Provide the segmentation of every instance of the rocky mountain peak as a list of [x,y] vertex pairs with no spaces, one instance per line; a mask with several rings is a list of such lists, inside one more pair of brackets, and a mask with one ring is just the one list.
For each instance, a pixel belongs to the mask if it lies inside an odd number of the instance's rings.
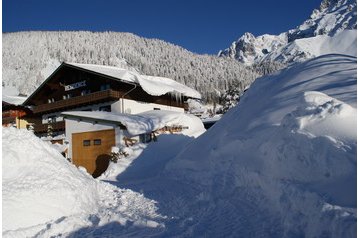
[[[299,39],[309,38],[321,35],[333,36],[347,29],[357,29],[357,5],[356,0],[323,0],[318,8],[314,9],[310,17],[300,25],[295,28],[282,33],[279,35],[264,35],[256,37],[250,33],[247,32],[237,40],[232,43],[230,47],[224,50],[220,51],[218,55],[222,57],[226,57],[235,59],[245,64],[250,65],[266,60],[273,60],[279,59],[281,63],[290,63],[303,58],[314,56],[311,52],[303,52],[294,47],[288,47],[288,45]],[[281,51],[285,50],[287,57],[281,57],[277,51]],[[274,59],[272,57],[268,57],[270,53],[275,55]],[[292,48],[296,52],[287,52]]]

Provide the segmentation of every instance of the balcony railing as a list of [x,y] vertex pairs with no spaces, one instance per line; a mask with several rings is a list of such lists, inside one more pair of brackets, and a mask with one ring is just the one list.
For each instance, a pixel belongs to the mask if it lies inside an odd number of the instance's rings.
[[104,90],[106,91],[101,91],[92,93],[86,95],[78,96],[64,100],[56,101],[51,103],[39,105],[34,107],[33,109],[33,113],[41,113],[59,111],[65,108],[71,108],[96,102],[100,102],[116,100],[120,99],[122,95],[120,92],[112,90]]
[[5,123],[5,125],[8,124],[15,123],[16,121],[16,117],[4,117],[3,116],[2,121],[3,126]]
[[[34,124],[34,132],[37,133],[44,133],[48,131],[49,125],[50,124]],[[51,123],[52,129],[50,130],[55,131],[65,131],[65,121],[61,121],[59,122]]]

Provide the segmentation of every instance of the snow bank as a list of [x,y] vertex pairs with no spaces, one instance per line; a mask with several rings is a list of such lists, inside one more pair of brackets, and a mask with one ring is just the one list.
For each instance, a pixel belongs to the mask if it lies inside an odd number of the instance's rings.
[[[356,237],[356,174],[357,124],[356,101],[356,58],[342,55],[326,55],[294,66],[274,75],[256,80],[241,100],[239,105],[227,113],[215,126],[189,145],[181,154],[167,164],[163,177],[175,184],[180,184],[181,194],[176,194],[181,205],[181,212],[173,212],[187,227],[175,230],[176,234],[204,235],[210,237],[323,237]],[[171,202],[162,195],[157,197],[163,202]]]
[[308,135],[312,137],[325,136],[341,141],[351,143],[356,141],[357,137],[357,110],[349,105],[336,99],[330,97],[323,93],[311,91],[313,92],[305,92],[302,98],[302,104],[294,111],[283,118],[282,125],[284,126]]
[[34,136],[31,132],[10,128],[3,128],[2,142],[3,149],[2,156],[3,172],[2,183],[3,201],[2,205],[3,213],[3,237],[31,237],[35,236],[44,237],[55,236],[61,234],[68,234],[86,226],[99,225],[114,221],[119,222],[124,227],[128,221],[135,226],[148,226],[160,226],[153,219],[160,217],[156,212],[156,207],[154,201],[149,200],[138,194],[129,190],[123,190],[108,184],[94,180],[90,175],[71,164],[46,142]]
[[178,94],[183,94],[184,96],[201,99],[200,93],[195,90],[168,78],[154,76],[140,75],[139,73],[116,67],[99,65],[88,64],[70,63],[66,64],[71,65],[106,75],[122,80],[130,82],[139,84],[147,93],[154,96],[158,96],[163,95],[167,93]]

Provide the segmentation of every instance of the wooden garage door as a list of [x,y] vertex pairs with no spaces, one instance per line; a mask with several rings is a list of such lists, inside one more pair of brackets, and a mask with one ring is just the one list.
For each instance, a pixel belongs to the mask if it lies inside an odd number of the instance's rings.
[[85,167],[89,173],[93,175],[93,177],[97,177],[103,173],[107,169],[109,162],[109,155],[111,151],[111,147],[115,145],[115,134],[114,129],[110,130],[105,130],[72,134],[72,160],[75,165]]

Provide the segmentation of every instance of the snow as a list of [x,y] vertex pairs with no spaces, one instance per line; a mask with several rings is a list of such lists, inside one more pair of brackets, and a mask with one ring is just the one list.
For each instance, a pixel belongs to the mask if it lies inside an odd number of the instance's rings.
[[27,98],[28,97],[20,96],[19,97],[19,92],[16,88],[11,86],[6,86],[8,87],[2,87],[2,101],[4,101],[11,104],[17,105],[21,105]]
[[116,67],[99,65],[88,64],[70,63],[66,64],[71,65],[106,75],[122,80],[129,82],[138,84],[149,94],[154,96],[158,96],[163,95],[167,93],[178,94],[182,94],[185,96],[195,98],[201,98],[200,93],[195,90],[168,78],[154,76],[140,75],[139,73]]
[[199,118],[192,115],[187,114],[180,112],[161,110],[153,110],[137,114],[126,114],[109,112],[97,111],[93,111],[89,112],[85,111],[73,111],[63,112],[62,115],[71,117],[71,116],[84,118],[88,118],[92,120],[100,120],[106,122],[111,123],[115,122],[120,123],[125,126],[130,135],[134,136],[151,132],[162,128],[166,126],[174,126],[178,125],[190,128],[184,129],[183,132],[185,134],[189,133],[191,135],[201,134],[205,130]]
[[357,52],[356,48],[357,44],[357,30],[344,30],[333,36],[324,35],[320,35],[313,37],[298,39],[275,51],[265,56],[262,60],[267,60],[292,63],[293,62],[301,62],[305,60],[327,54],[342,54],[346,55],[357,56]]
[[148,227],[156,227],[161,225],[154,220],[162,217],[156,213],[156,202],[146,199],[142,195],[129,190],[120,189],[109,184],[95,180],[88,174],[70,163],[46,142],[36,137],[29,131],[12,128],[2,128],[2,143],[3,147],[2,156],[3,172],[2,177],[3,211],[3,237],[46,237],[57,236],[64,233],[69,234],[83,227],[117,222],[124,225],[128,222],[133,226]]
[[[356,57],[332,54],[323,56],[292,66],[273,75],[257,79],[243,96],[238,105],[227,113],[208,131],[200,135],[196,119],[188,116],[188,125],[193,130],[183,134],[165,134],[158,136],[158,141],[146,145],[138,144],[126,150],[130,155],[113,163],[99,179],[108,183],[92,179],[89,175],[68,163],[46,144],[27,132],[4,128],[3,133],[3,206],[5,216],[28,217],[26,210],[36,206],[43,214],[36,214],[35,221],[47,214],[46,222],[31,226],[5,221],[2,235],[20,237],[37,235],[41,237],[59,236],[86,237],[295,237],[356,237],[356,189],[357,185],[356,104],[357,97],[356,84]],[[158,125],[167,118],[175,119],[174,115],[161,111],[145,113],[145,118]],[[58,198],[66,195],[65,200],[78,196],[79,203],[71,207],[71,212]],[[57,212],[58,204],[66,215],[49,217]],[[54,200],[50,209],[48,202]],[[49,194],[57,194],[55,199]],[[41,197],[32,198],[41,193]],[[30,190],[25,196],[20,195]],[[92,199],[88,200],[89,193]]]
[[356,121],[356,58],[342,55],[326,55],[294,66],[274,75],[256,80],[241,100],[239,105],[231,110],[212,128],[192,143],[179,155],[167,164],[163,177],[171,179],[185,187],[192,200],[183,195],[177,200],[182,200],[182,213],[175,213],[183,217],[192,217],[192,224],[180,230],[181,234],[204,234],[211,237],[221,236],[234,237],[238,235],[245,237],[319,237],[325,235],[329,237],[356,237],[356,148]]
[[276,61],[285,64],[290,64],[296,62],[300,62],[326,54],[337,53],[356,56],[357,4],[355,0],[345,0],[329,1],[323,0],[319,10],[315,9],[312,13],[309,19],[308,19],[294,29],[289,30],[278,35],[263,35],[255,37],[250,33],[246,33],[236,41],[228,48],[218,53],[219,56],[223,56],[235,59],[247,65],[252,65],[256,63]]
[[356,141],[357,133],[357,110],[349,105],[336,99],[330,97],[323,93],[311,91],[313,92],[305,92],[302,98],[302,104],[293,112],[285,116],[282,122],[282,125],[293,130],[298,130],[299,132],[307,134],[312,137],[323,136],[327,136],[336,140],[353,143]]

